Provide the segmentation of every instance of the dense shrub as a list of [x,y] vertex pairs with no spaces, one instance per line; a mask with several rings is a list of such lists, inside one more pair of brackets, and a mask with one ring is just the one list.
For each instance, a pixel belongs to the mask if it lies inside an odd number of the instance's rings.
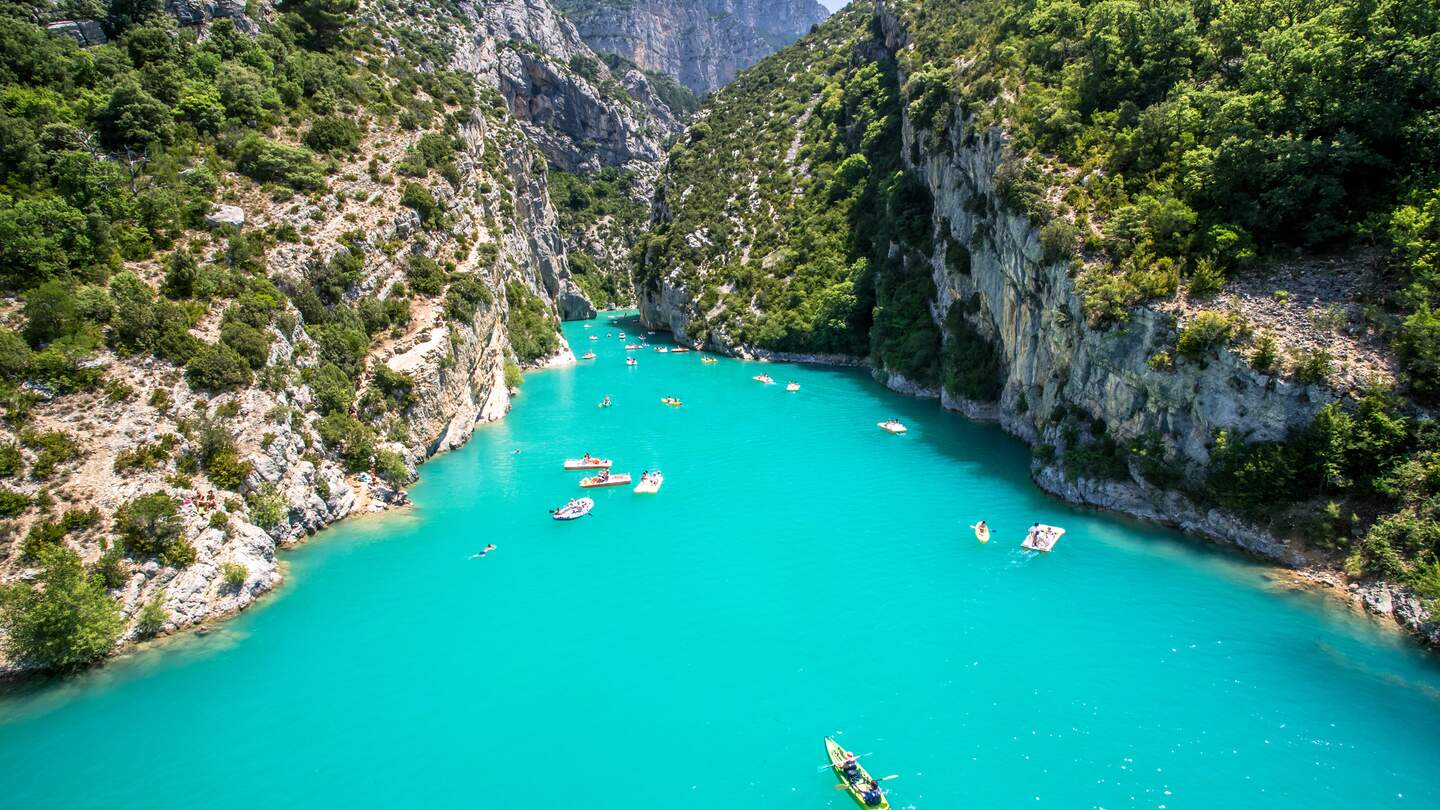
[[67,669],[87,664],[104,655],[112,648],[123,627],[118,606],[106,593],[102,582],[85,571],[79,556],[62,545],[42,551],[39,561],[40,572],[36,583],[22,582],[0,588],[0,624],[5,652],[14,662],[47,670]]
[[248,570],[245,565],[234,562],[227,562],[222,565],[222,572],[225,583],[230,589],[238,589],[243,586],[248,576]]
[[448,318],[463,323],[473,322],[476,314],[483,307],[488,307],[493,301],[489,290],[476,276],[456,274],[452,278],[445,297],[445,313]]
[[445,274],[441,267],[431,258],[422,254],[412,253],[407,257],[406,266],[406,277],[410,288],[421,295],[430,296],[438,295],[443,289],[445,282]]
[[225,342],[211,344],[203,344],[186,364],[186,376],[191,385],[197,389],[212,392],[221,392],[235,389],[249,384],[252,378],[250,366],[245,357]]
[[335,413],[325,416],[316,422],[316,430],[326,447],[341,456],[347,469],[353,472],[364,471],[370,467],[374,452],[376,436],[370,427],[343,413]]
[[183,533],[183,525],[179,515],[179,504],[175,499],[161,492],[155,492],[127,502],[118,509],[113,520],[113,530],[129,555],[133,557],[154,557],[164,564],[180,568],[188,565],[195,560],[195,550]]
[[355,401],[354,379],[333,363],[327,363],[310,374],[309,383],[316,408],[321,414],[348,413]]
[[513,281],[506,284],[506,297],[509,309],[508,323],[511,346],[522,362],[531,362],[553,354],[559,347],[559,339],[556,333],[558,326],[543,302],[520,283]]
[[1202,311],[1197,313],[1181,330],[1177,343],[1177,351],[1182,355],[1192,360],[1199,360],[1209,353],[1226,345],[1236,334],[1238,327],[1236,319],[1227,313],[1212,311]]
[[288,518],[289,510],[289,503],[273,483],[267,482],[247,497],[247,511],[252,521],[257,525],[267,529],[278,526]]
[[236,144],[233,157],[238,171],[256,181],[277,183],[302,191],[313,191],[324,188],[324,176],[321,166],[315,162],[307,150],[287,146],[271,141],[256,133],[252,133],[245,136]]
[[149,638],[158,634],[170,618],[170,612],[163,606],[167,594],[162,590],[143,605],[137,616],[136,629],[141,638]]
[[343,116],[327,115],[316,119],[303,137],[306,145],[318,152],[353,152],[358,148],[361,138],[361,133],[357,124],[352,120]]

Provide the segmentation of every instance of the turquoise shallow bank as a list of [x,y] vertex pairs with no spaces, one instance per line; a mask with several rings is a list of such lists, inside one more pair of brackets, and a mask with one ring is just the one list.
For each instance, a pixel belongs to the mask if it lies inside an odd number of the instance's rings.
[[[886,392],[859,371],[755,364],[645,351],[629,369],[615,329],[602,320],[565,326],[577,354],[592,346],[601,357],[572,369],[531,374],[512,414],[461,450],[426,464],[409,512],[346,522],[290,556],[291,578],[276,596],[204,638],[179,641],[61,685],[0,698],[0,806],[19,808],[489,807],[508,808],[853,808],[825,771],[822,736],[838,731],[889,784],[896,807],[1434,808],[1440,805],[1440,669],[1433,658],[1332,601],[1274,587],[1265,568],[1154,528],[1068,507],[1044,496],[1027,480],[1027,449],[999,431]],[[616,458],[618,471],[665,470],[659,496],[600,489],[593,515],[571,524],[551,521],[546,511],[580,492],[560,460],[587,451]],[[1070,529],[1053,554],[1039,557],[1016,547],[1034,520]],[[896,415],[911,427],[905,437],[886,435],[874,423]],[[996,537],[982,547],[966,527],[983,517]],[[482,560],[466,557],[492,541],[499,549]],[[763,369],[778,385],[751,382]]]

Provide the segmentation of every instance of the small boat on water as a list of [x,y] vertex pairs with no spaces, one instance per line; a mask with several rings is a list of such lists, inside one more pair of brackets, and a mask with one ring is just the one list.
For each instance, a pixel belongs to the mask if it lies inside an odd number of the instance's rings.
[[907,432],[906,426],[897,420],[892,419],[876,423],[879,427],[893,434],[901,435]]
[[679,407],[683,405],[683,403],[679,398],[671,397],[663,397],[660,401],[666,405],[674,407]]
[[763,374],[752,376],[752,380],[766,384],[773,384],[774,380],[769,375]]
[[552,515],[555,520],[573,520],[589,514],[594,505],[594,501],[588,497],[569,501],[566,505],[552,511]]
[[644,347],[639,344],[626,344],[625,347],[626,350],[638,350]]
[[640,481],[634,489],[634,493],[645,494],[653,494],[657,493],[663,483],[663,476],[659,471],[643,473]]
[[990,530],[988,526],[984,521],[981,521],[971,526],[974,531],[976,539],[982,544],[987,543],[990,538]]
[[1035,524],[1031,528],[1024,541],[1022,541],[1021,547],[1030,550],[1049,553],[1066,530],[1062,528],[1043,524]]
[[785,390],[788,392],[798,392],[800,389],[800,385],[797,383],[792,381],[787,383]]
[[623,340],[626,336],[626,333],[622,332],[618,333],[618,338]]
[[627,485],[632,482],[631,474],[625,473],[610,474],[607,469],[594,476],[582,478],[578,484],[583,488],[592,488]]
[[879,785],[879,781],[871,777],[852,752],[847,751],[830,737],[826,737],[825,742],[827,754],[831,762],[831,766],[841,783],[836,788],[844,788],[861,807],[889,810],[890,805]]
[[626,362],[627,366],[637,366],[638,364],[637,360],[633,357],[627,357]]
[[710,357],[702,357],[700,361],[704,364],[715,364],[719,362],[718,358]]
[[597,404],[597,408],[607,408],[613,405],[611,398],[607,394],[601,402]]
[[594,335],[590,335],[588,339],[592,341],[596,341],[599,339],[598,336]]
[[670,349],[670,353],[687,353],[691,351],[691,349],[684,347],[676,347]]
[[668,348],[661,346],[663,347],[656,347],[656,351],[659,353],[666,353],[670,350]]
[[582,355],[581,359],[586,360],[591,360],[596,359],[597,355],[592,351],[588,351],[583,355]]
[[613,462],[609,459],[592,457],[587,455],[579,459],[565,459],[563,466],[565,470],[575,471],[609,469]]

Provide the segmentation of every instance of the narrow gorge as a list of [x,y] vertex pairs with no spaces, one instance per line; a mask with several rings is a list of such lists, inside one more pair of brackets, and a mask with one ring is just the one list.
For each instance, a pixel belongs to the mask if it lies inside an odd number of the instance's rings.
[[[1117,214],[1141,220],[1119,226],[1145,230],[1144,211],[1073,203],[1115,193],[1111,167],[1093,159],[1079,166],[1034,155],[1034,131],[1013,132],[1003,116],[1026,113],[974,52],[995,46],[996,6],[888,2],[852,4],[811,35],[716,94],[673,149],[657,195],[656,228],[640,258],[638,291],[643,322],[686,342],[738,356],[871,366],[888,387],[1001,426],[1033,446],[1033,480],[1055,496],[1168,524],[1300,570],[1317,583],[1344,588],[1372,611],[1390,615],[1431,645],[1440,642],[1440,624],[1434,622],[1433,529],[1416,526],[1411,505],[1435,494],[1403,460],[1410,442],[1432,430],[1423,377],[1404,375],[1373,319],[1397,270],[1371,247],[1239,261],[1228,284],[1213,269],[1237,241],[1228,226],[1211,227],[1227,244],[1208,256],[1176,257],[1155,256],[1160,235],[1112,271]],[[1295,476],[1295,470],[1219,469],[1304,443],[1353,441],[1319,432],[1356,410],[1390,435],[1356,437],[1349,464],[1368,470],[1376,449],[1401,465],[1381,504],[1346,498],[1342,472],[1304,493],[1266,499],[1258,477]],[[1111,274],[1131,273],[1158,292],[1110,296]],[[1400,525],[1413,564],[1396,566],[1389,540]],[[1055,20],[1026,17],[1020,29],[1035,37]],[[1291,455],[1255,464],[1319,464]],[[1407,405],[1388,392],[1409,381]],[[974,45],[956,56],[947,35]],[[1131,258],[1155,263],[1130,272]]]

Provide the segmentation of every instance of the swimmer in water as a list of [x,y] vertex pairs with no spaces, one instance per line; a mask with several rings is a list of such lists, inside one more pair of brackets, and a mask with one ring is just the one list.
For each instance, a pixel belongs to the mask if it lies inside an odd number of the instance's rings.
[[484,557],[487,553],[496,549],[495,544],[487,544],[487,546],[481,551],[470,556],[469,559],[472,559]]

